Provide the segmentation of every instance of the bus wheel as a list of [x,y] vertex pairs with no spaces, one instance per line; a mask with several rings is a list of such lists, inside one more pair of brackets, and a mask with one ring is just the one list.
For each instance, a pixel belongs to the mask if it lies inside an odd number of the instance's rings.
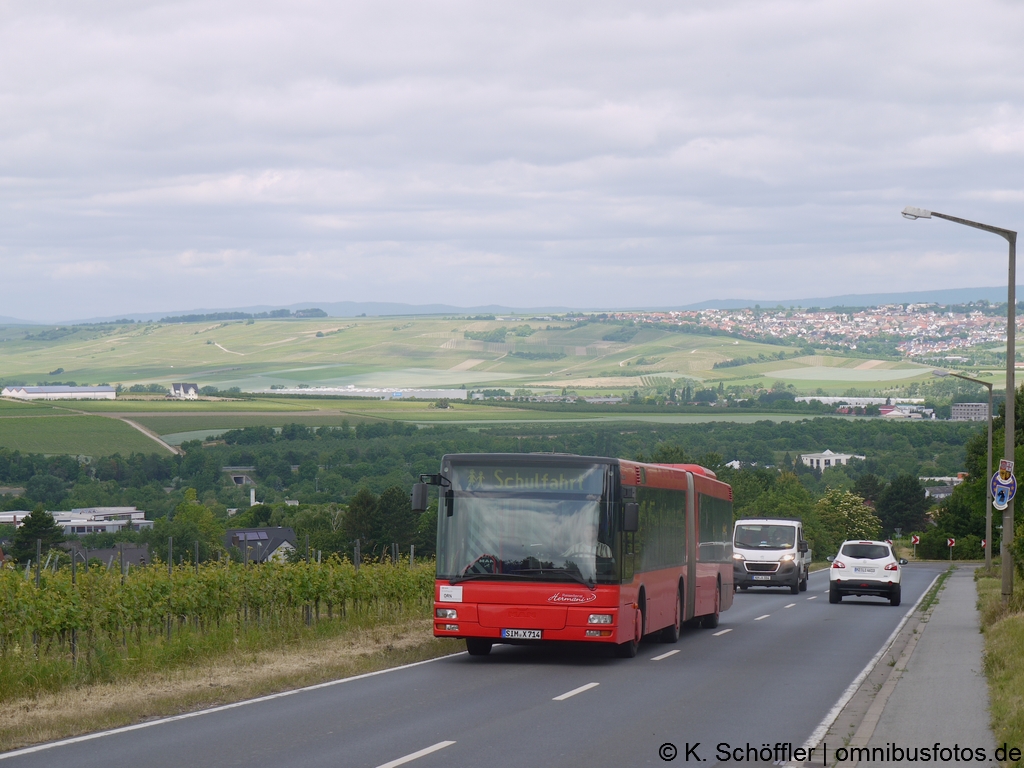
[[643,634],[644,618],[643,611],[643,607],[635,611],[634,628],[634,635],[633,639],[624,643],[620,644],[616,647],[616,652],[619,657],[626,658],[632,658],[636,656],[638,651],[640,641]]
[[682,592],[677,590],[677,599],[675,605],[675,614],[674,623],[662,630],[661,641],[668,643],[675,643],[679,640],[682,624]]
[[711,629],[719,627],[721,595],[721,587],[720,582],[716,588],[714,608],[714,612],[703,616],[701,620],[701,626],[706,629]]
[[466,644],[468,653],[472,656],[485,656],[490,653],[492,646],[492,641],[481,638],[466,638]]

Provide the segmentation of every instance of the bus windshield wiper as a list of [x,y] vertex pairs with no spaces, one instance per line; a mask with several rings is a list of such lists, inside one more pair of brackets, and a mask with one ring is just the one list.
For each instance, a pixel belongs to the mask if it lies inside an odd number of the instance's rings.
[[499,580],[504,579],[527,578],[521,575],[521,572],[503,573],[494,573],[486,572],[484,573],[470,573],[458,575],[449,579],[449,584],[454,585],[461,582],[469,580],[486,579],[491,578]]
[[522,569],[516,573],[522,574],[531,573],[564,575],[568,576],[573,580],[592,590],[596,589],[596,584],[583,578],[577,571],[565,568],[558,568],[551,567],[547,568]]

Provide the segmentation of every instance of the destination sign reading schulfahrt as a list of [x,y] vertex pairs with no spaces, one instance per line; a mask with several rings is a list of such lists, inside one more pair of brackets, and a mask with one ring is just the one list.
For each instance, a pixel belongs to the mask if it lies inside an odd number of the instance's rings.
[[603,465],[588,467],[578,467],[533,469],[527,466],[510,467],[496,466],[457,466],[453,474],[452,484],[454,491],[485,492],[547,493],[556,492],[589,495],[600,495],[603,489],[604,471]]

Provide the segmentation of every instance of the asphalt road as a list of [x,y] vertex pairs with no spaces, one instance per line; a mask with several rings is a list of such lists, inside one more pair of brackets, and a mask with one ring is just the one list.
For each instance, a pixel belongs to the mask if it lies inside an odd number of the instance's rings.
[[943,567],[943,564],[908,565],[903,574],[903,606],[894,608],[878,598],[845,598],[840,606],[827,603],[827,570],[811,575],[808,592],[795,595],[777,590],[741,591],[716,630],[686,630],[677,645],[646,641],[635,659],[618,659],[600,648],[536,648],[496,646],[488,658],[471,658],[464,654],[335,685],[24,754],[0,757],[3,767],[73,765],[77,768],[107,768],[112,765],[165,767],[276,766],[370,768],[403,765],[425,768],[456,766],[520,767],[665,765],[657,750],[668,741],[678,747],[677,765],[685,762],[687,744],[710,766],[718,762],[716,744],[803,743]]

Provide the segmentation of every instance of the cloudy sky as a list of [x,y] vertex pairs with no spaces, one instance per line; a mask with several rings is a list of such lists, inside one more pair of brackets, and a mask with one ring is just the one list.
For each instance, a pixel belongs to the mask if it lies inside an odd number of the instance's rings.
[[1016,229],[1024,226],[1024,5],[1017,2],[889,0],[502,3],[405,1],[37,2],[0,4],[0,315],[52,321],[120,313],[342,300],[595,307],[676,305],[717,298],[784,299],[841,294],[1005,284],[1005,246],[998,238],[941,221],[903,221],[898,212],[908,203]]

